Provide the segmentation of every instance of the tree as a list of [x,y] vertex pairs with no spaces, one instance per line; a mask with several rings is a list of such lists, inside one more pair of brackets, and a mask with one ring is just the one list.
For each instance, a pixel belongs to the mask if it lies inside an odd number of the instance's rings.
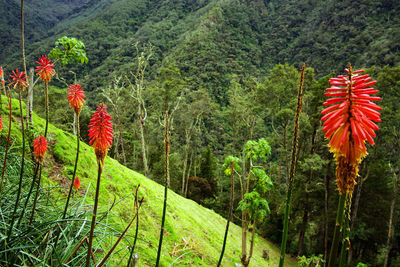
[[[254,240],[257,224],[263,221],[268,213],[270,213],[268,202],[265,198],[265,194],[270,190],[273,184],[269,176],[267,175],[262,167],[255,165],[258,162],[264,162],[267,160],[267,156],[271,154],[271,148],[265,139],[259,139],[258,142],[250,140],[246,144],[243,150],[244,159],[245,161],[243,165],[248,165],[248,172],[242,174],[241,179],[241,200],[239,203],[238,208],[242,213],[242,245],[241,262],[246,267],[249,265],[253,252]],[[251,241],[248,255],[247,253],[247,233],[251,228]],[[228,164],[228,171],[230,168]]]
[[140,138],[142,150],[142,157],[144,173],[147,178],[149,175],[149,169],[147,160],[146,145],[144,133],[145,122],[147,118],[147,111],[146,106],[143,95],[143,91],[145,88],[144,81],[144,77],[151,58],[153,54],[152,48],[151,44],[145,47],[143,52],[139,53],[138,43],[135,44],[137,61],[136,72],[131,72],[134,79],[133,83],[128,80],[130,84],[130,95],[137,105],[136,110],[137,110],[136,115],[137,121],[139,125],[140,133]]

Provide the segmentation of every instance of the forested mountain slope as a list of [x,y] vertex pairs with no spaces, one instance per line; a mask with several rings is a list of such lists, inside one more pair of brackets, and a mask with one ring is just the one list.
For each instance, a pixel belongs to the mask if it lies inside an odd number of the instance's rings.
[[[163,95],[168,87],[175,89],[169,101],[173,120],[171,131],[171,189],[189,197],[225,216],[228,210],[230,181],[224,174],[222,166],[228,154],[243,158],[242,149],[247,141],[265,137],[273,149],[267,162],[261,164],[273,181],[273,190],[265,197],[270,204],[271,212],[266,221],[259,225],[259,233],[277,243],[281,241],[282,218],[286,189],[299,75],[299,66],[306,61],[303,111],[300,121],[300,136],[297,171],[294,181],[292,215],[290,220],[288,251],[293,254],[311,255],[328,253],[335,220],[337,193],[335,181],[335,165],[322,132],[321,113],[329,78],[344,73],[344,69],[350,61],[355,69],[364,68],[376,82],[377,95],[383,98],[377,104],[382,106],[382,121],[373,147],[368,145],[369,154],[360,167],[360,176],[352,202],[351,242],[352,246],[348,261],[355,267],[360,261],[375,266],[382,266],[387,248],[388,223],[391,219],[390,205],[396,199],[393,193],[400,164],[398,155],[400,83],[400,2],[395,0],[328,1],[312,0],[261,1],[215,0],[211,1],[171,0],[160,1],[140,0],[84,1],[84,3],[63,0],[59,7],[66,7],[58,19],[52,16],[39,27],[26,8],[26,46],[28,67],[33,67],[38,56],[49,53],[57,39],[65,35],[77,38],[85,42],[89,64],[56,65],[56,73],[65,80],[54,78],[50,84],[50,121],[64,130],[72,130],[65,99],[67,85],[75,81],[81,84],[87,93],[87,101],[80,118],[82,132],[86,132],[91,112],[96,103],[105,101],[114,120],[116,141],[108,154],[133,169],[144,173],[143,151],[147,152],[149,178],[162,182],[164,161]],[[14,44],[5,37],[3,64],[7,73],[22,65],[18,50],[18,16],[8,18],[14,22],[1,28],[3,36],[13,36]],[[131,83],[135,83],[132,73],[137,72],[137,41],[139,54],[149,55],[148,42],[152,45],[152,55],[144,75],[142,103],[146,108],[146,119],[143,124]],[[400,235],[395,230],[389,255],[393,266],[397,266],[400,255]],[[39,84],[35,89],[34,110],[44,116],[43,86]],[[241,199],[240,178],[236,176],[235,209]],[[48,4],[48,12],[56,12],[57,4]],[[395,206],[392,220],[400,213],[399,205]],[[235,210],[235,219],[240,224],[240,211]],[[190,185],[187,194],[183,193],[185,183]],[[19,14],[15,3],[13,13]],[[395,227],[400,227],[399,222],[394,220]],[[37,1],[25,1],[33,5]]]
[[[350,61],[357,67],[376,65],[395,65],[399,62],[400,30],[399,21],[400,3],[396,1],[318,1],[314,0],[300,1],[291,0],[281,1],[248,1],[226,0],[200,1],[176,0],[172,1],[122,0],[107,1],[93,0],[89,1],[25,1],[27,49],[32,59],[43,53],[47,54],[55,39],[65,35],[77,37],[86,44],[90,63],[78,74],[88,83],[89,91],[104,84],[111,76],[123,74],[132,68],[136,51],[132,45],[135,41],[151,42],[155,47],[154,72],[163,64],[174,62],[180,67],[184,76],[209,89],[210,93],[219,98],[228,84],[230,74],[264,76],[276,63],[286,63],[298,65],[304,61],[321,75],[340,70]],[[9,57],[11,51],[17,51],[19,31],[18,24],[18,1],[4,1],[2,32],[3,58],[9,62],[17,57]],[[39,41],[40,45],[32,45]]]

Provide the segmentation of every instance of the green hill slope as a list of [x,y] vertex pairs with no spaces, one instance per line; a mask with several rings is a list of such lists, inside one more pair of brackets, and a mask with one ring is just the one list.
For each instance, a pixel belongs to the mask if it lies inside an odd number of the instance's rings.
[[[163,195],[163,187],[155,182],[134,171],[123,166],[114,159],[107,157],[105,163],[101,186],[99,208],[101,212],[108,209],[115,196],[118,201],[124,198],[112,211],[106,221],[115,230],[122,231],[134,214],[132,194],[140,183],[140,196],[144,198],[144,203],[140,211],[140,229],[136,252],[140,258],[140,266],[152,266],[156,257],[162,209]],[[175,266],[215,266],[218,260],[225,228],[226,220],[214,212],[199,205],[193,201],[184,198],[174,192],[169,191],[165,234],[162,253],[162,266],[168,266],[181,255],[179,260],[175,262]],[[73,169],[76,140],[74,136],[57,128],[50,124],[49,129],[50,148],[45,160],[44,177],[43,187],[60,186],[65,189],[53,197],[59,200],[61,208],[64,201],[65,195]],[[96,161],[93,148],[81,142],[80,156],[77,174],[81,182],[80,194],[75,197],[81,197],[89,186],[89,197],[86,198],[87,210],[91,210],[92,197],[94,193],[94,186],[97,176]],[[278,248],[270,242],[257,236],[251,266],[276,266],[279,258]],[[235,266],[234,263],[239,262],[241,242],[241,227],[231,224],[223,266]],[[110,259],[111,266],[117,266],[121,261],[126,261],[129,245],[133,241],[134,225],[118,247],[119,252]],[[43,129],[45,121],[34,114],[35,131],[39,132]],[[12,137],[20,142],[18,126],[14,125]],[[3,115],[4,126],[1,136],[5,138],[7,131],[7,119]],[[113,243],[110,242],[102,242],[102,250],[107,251]],[[269,250],[269,261],[262,258],[263,250]],[[14,114],[17,114],[18,101],[13,101]],[[288,259],[287,266],[295,266],[295,260]],[[96,257],[101,258],[101,254]]]

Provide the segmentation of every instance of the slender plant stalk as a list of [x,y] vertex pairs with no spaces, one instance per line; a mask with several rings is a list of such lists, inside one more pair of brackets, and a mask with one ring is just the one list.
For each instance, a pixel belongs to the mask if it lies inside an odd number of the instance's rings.
[[91,228],[89,236],[88,249],[86,261],[86,267],[89,267],[90,265],[90,260],[92,247],[94,231],[97,213],[98,204],[99,192],[101,179],[102,169],[102,164],[100,160],[98,160],[98,175],[97,180],[95,197],[93,213],[92,217]]
[[158,249],[157,253],[156,264],[155,266],[158,267],[160,259],[162,246],[163,237],[165,220],[166,215],[167,201],[168,184],[169,178],[169,154],[170,150],[169,135],[168,133],[169,129],[169,125],[168,110],[166,110],[165,113],[165,166],[165,173],[164,194],[164,200],[162,218],[160,234]]
[[298,137],[299,121],[302,105],[303,90],[305,69],[306,65],[305,66],[305,62],[302,67],[298,91],[298,99],[297,106],[294,123],[294,129],[291,156],[290,170],[288,180],[287,186],[288,188],[286,201],[283,230],[281,247],[279,267],[283,267],[285,258],[286,250],[287,239],[289,219],[291,201],[292,193],[292,187],[293,179],[295,172],[297,159],[298,141]]
[[[128,230],[135,219],[137,218],[138,214],[137,212],[134,217],[132,219],[128,225],[121,234],[113,246],[103,259],[97,266],[98,267],[99,267],[103,266],[106,261],[109,257],[116,247]],[[142,201],[141,201],[139,205],[141,205]]]
[[75,162],[73,174],[71,182],[67,199],[66,204],[64,210],[62,219],[65,219],[66,216],[69,203],[72,192],[76,174],[78,161],[79,160],[80,138],[79,118],[79,117],[78,113],[76,116],[76,130],[77,136],[76,134],[77,140],[77,149]]
[[[235,189],[234,184],[234,161],[232,161],[231,166],[231,174],[230,178],[231,182],[231,186],[229,209],[228,220],[227,220],[225,232],[224,237],[223,244],[219,260],[217,266],[218,267],[221,265],[225,250],[227,238],[229,231],[230,221],[232,221],[233,213],[234,190]],[[234,102],[233,111],[233,131],[232,154],[236,153],[235,152],[235,143],[236,129],[235,125],[236,117],[236,102]]]
[[[9,91],[8,99],[9,105],[9,123],[7,139],[6,147],[5,151],[5,155],[3,163],[2,175],[0,185],[0,195],[2,190],[4,179],[5,171],[7,159],[8,152],[10,144],[11,127],[12,123],[12,116],[11,97],[11,91]],[[5,87],[3,83],[3,88],[5,91]]]
[[[79,114],[76,114],[75,112],[75,117],[76,127],[75,125],[76,130],[77,146],[77,151],[75,161],[74,169],[69,190],[68,195],[63,214],[62,219],[65,219],[66,217],[67,212],[71,195],[72,195],[73,187],[76,175],[77,167],[79,156],[80,142],[79,138],[80,138],[79,118]],[[58,232],[54,243],[54,251],[56,251],[56,248],[59,240],[60,234],[60,232]]]
[[135,235],[133,244],[130,255],[128,260],[127,267],[130,267],[131,262],[135,249],[137,239],[138,235],[139,225],[139,212],[138,195],[138,189],[140,185],[141,184],[139,184],[136,190],[135,201],[136,215],[137,213],[136,224]]
[[20,176],[17,195],[16,201],[14,206],[14,210],[11,217],[11,220],[8,232],[7,240],[7,244],[11,237],[14,223],[15,221],[15,217],[19,203],[21,192],[22,194],[22,185],[24,169],[25,159],[25,139],[24,124],[24,120],[22,106],[21,86],[19,85],[18,84],[19,99],[20,113],[21,121],[22,141],[22,148],[21,167]]
[[39,168],[39,172],[37,184],[36,192],[33,205],[32,210],[30,221],[31,224],[33,221],[34,215],[36,208],[36,206],[40,190],[41,178],[42,166],[40,163]]
[[234,190],[234,162],[232,159],[231,168],[231,173],[230,177],[231,183],[230,202],[228,218],[226,225],[226,227],[224,237],[223,244],[219,260],[217,266],[217,267],[221,266],[221,265],[225,250],[227,238],[229,230],[230,221],[232,221],[233,212],[233,208]]
[[32,181],[31,186],[25,201],[24,207],[22,211],[18,221],[17,224],[17,228],[18,228],[21,222],[26,210],[28,202],[29,202],[30,197],[33,190],[36,179],[38,172],[40,164],[41,163],[37,163],[36,166],[34,174]]
[[21,45],[22,61],[25,74],[27,75],[26,62],[25,58],[24,37],[24,11],[23,13],[24,7],[24,0],[21,0],[20,17],[21,15]]
[[44,137],[47,138],[48,125],[49,117],[49,108],[48,91],[48,84],[49,83],[45,82],[45,98],[46,120],[45,128]]
[[340,194],[339,199],[337,214],[336,222],[335,226],[333,239],[328,263],[328,267],[334,267],[336,263],[336,261],[338,249],[339,242],[342,230],[344,213],[345,208],[346,196]]
[[348,214],[349,209],[348,205],[346,205],[347,207],[345,212],[344,225],[343,229],[341,253],[339,267],[345,267],[346,265],[347,252],[350,247],[348,243],[349,242],[348,239],[349,239],[348,235],[350,230],[349,226],[350,222],[349,215],[351,214]]

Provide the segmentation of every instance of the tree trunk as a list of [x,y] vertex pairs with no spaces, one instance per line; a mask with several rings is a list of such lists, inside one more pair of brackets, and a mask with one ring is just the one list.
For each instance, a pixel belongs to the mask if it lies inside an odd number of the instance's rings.
[[[356,195],[356,197],[353,206],[352,212],[350,225],[350,229],[354,229],[354,227],[355,221],[357,217],[360,200],[363,183],[368,179],[370,170],[368,167],[367,173],[363,179],[361,175],[359,181],[357,188]],[[348,252],[347,259],[348,264],[350,264],[352,260],[353,250],[351,246]]]
[[[186,141],[185,150],[183,166],[182,181],[181,195],[185,195],[185,185],[186,171],[188,158],[189,150],[189,146],[190,138],[187,132],[186,133]],[[190,167],[189,170],[190,172]]]
[[309,204],[309,194],[307,193],[309,182],[310,184],[310,178],[308,179],[305,187],[306,189],[305,206],[303,214],[302,223],[300,227],[299,237],[298,254],[299,256],[303,255],[304,245],[304,240],[306,229],[308,224]]
[[[299,237],[298,254],[299,256],[303,255],[304,245],[305,231],[306,233],[308,222],[308,216],[310,208],[309,201],[309,190],[308,188],[313,178],[313,172],[311,169],[305,185],[305,206],[304,210],[302,223],[300,229]],[[313,131],[311,139],[311,145],[310,154],[313,155],[315,150],[315,140],[317,129],[319,125],[319,122],[318,124],[314,124],[313,129]],[[299,159],[298,155],[296,158]]]
[[188,189],[190,174],[190,172],[193,160],[193,154],[192,152],[189,165],[188,172],[186,176],[185,189],[184,196],[187,197],[188,195]]
[[392,243],[393,231],[394,231],[393,226],[393,221],[395,209],[396,201],[397,203],[398,185],[398,178],[393,168],[394,167],[391,167],[393,174],[393,197],[391,205],[389,221],[388,235],[387,236],[386,249],[385,258],[383,267],[387,267],[388,265],[389,259],[389,255],[392,247]]
[[324,180],[324,192],[325,190],[324,199],[324,261],[327,262],[328,252],[328,225],[329,223],[328,218],[329,198],[329,193],[330,177],[329,173],[330,171],[332,160],[330,160],[327,166],[326,172]]
[[120,139],[122,152],[123,161],[125,166],[127,165],[126,160],[126,155],[124,145],[124,140],[122,134],[122,130],[120,126],[120,135],[121,141]]
[[247,236],[248,226],[247,217],[247,213],[244,209],[244,211],[242,211],[242,250],[241,261],[244,266],[246,266],[247,252]]
[[[139,118],[140,134],[142,150],[142,154],[143,166],[146,178],[149,174],[147,159],[146,154],[146,150],[144,134],[144,121],[142,117],[142,115],[139,115],[138,118]],[[142,113],[142,109],[140,103],[139,105],[139,114],[140,114]]]

